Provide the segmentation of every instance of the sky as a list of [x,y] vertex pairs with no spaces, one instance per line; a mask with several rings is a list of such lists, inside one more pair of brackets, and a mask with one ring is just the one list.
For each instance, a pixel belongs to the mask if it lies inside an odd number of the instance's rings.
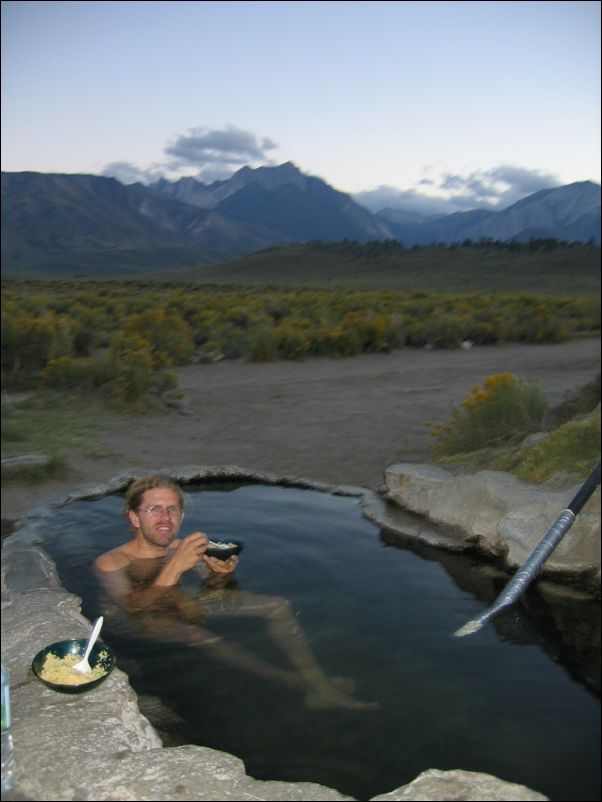
[[316,176],[374,210],[391,205],[424,213],[441,213],[474,208],[502,208],[538,190],[589,179],[600,184],[600,2],[494,2],[296,1],[128,2],[28,2],[2,2],[2,170],[111,175],[126,183],[192,176],[206,183],[227,178],[243,166],[274,166],[291,160],[304,174]]

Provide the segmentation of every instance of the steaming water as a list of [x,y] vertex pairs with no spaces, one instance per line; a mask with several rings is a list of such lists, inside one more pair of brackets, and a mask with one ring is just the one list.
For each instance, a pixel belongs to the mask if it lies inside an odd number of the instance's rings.
[[[356,682],[355,698],[380,703],[378,711],[307,710],[300,692],[210,659],[206,652],[165,644],[144,636],[126,640],[105,621],[102,638],[116,649],[119,662],[139,695],[159,697],[165,706],[156,724],[168,743],[195,743],[233,753],[245,762],[247,773],[258,779],[318,782],[361,800],[395,789],[429,768],[480,771],[531,787],[555,800],[600,800],[599,699],[594,686],[599,668],[599,606],[593,603],[549,605],[534,589],[526,596],[528,607],[519,604],[469,638],[452,637],[459,626],[483,612],[509,578],[464,557],[387,545],[377,526],[364,519],[356,499],[305,490],[259,485],[186,488],[188,507],[181,534],[201,529],[212,538],[239,537],[246,542],[236,577],[241,590],[288,597],[320,663],[329,676],[349,676]],[[44,546],[57,563],[63,586],[82,597],[84,614],[91,619],[103,612],[90,563],[98,554],[123,542],[128,536],[121,516],[122,498],[110,496],[91,502],[76,502],[53,513]],[[272,643],[261,620],[208,618],[205,627],[284,668],[287,659]],[[185,577],[190,589],[199,578]]]

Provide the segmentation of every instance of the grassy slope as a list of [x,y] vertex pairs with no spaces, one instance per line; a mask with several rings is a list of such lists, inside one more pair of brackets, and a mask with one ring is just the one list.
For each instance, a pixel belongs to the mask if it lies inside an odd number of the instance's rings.
[[230,262],[191,269],[163,271],[144,275],[145,279],[255,286],[272,286],[363,289],[420,290],[443,292],[484,292],[527,293],[591,297],[600,295],[600,249],[586,246],[532,252],[525,250],[513,252],[503,249],[433,247],[407,251],[376,249],[373,255],[340,244],[332,245],[293,244],[273,247]]
[[438,460],[444,467],[457,467],[468,471],[485,470],[498,470],[510,472],[524,481],[532,483],[549,483],[562,487],[584,481],[600,459],[600,373],[596,378],[586,385],[576,388],[572,394],[554,409],[548,411],[544,429],[549,434],[544,440],[528,448],[519,445],[487,449],[467,454],[461,454],[451,457],[443,457]]
[[[47,468],[22,469],[18,471],[2,472],[2,483],[10,481],[35,481],[55,475],[69,475],[68,458],[75,453],[94,458],[106,458],[112,456],[98,444],[98,435],[111,411],[103,397],[88,394],[81,396],[74,392],[43,390],[31,394],[30,398],[13,405],[8,396],[2,403],[2,458],[42,452],[52,460]],[[94,427],[90,428],[90,420],[94,420]]]

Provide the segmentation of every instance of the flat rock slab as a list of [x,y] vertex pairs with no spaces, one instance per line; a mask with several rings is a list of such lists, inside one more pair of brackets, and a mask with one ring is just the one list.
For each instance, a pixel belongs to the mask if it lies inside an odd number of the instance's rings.
[[[523,563],[577,492],[579,487],[555,491],[528,484],[507,473],[494,471],[480,471],[473,474],[455,475],[441,468],[422,464],[400,463],[386,469],[387,498],[405,510],[424,517],[437,527],[447,527],[450,534],[455,535],[456,550],[470,545],[484,554],[502,559],[508,568],[516,568]],[[564,575],[570,578],[580,575],[600,586],[600,491],[599,487],[580,512],[569,531],[556,547],[543,566],[542,573]]]

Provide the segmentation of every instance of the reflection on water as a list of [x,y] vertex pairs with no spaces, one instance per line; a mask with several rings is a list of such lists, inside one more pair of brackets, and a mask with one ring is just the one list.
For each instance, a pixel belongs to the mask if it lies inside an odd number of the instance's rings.
[[[551,658],[564,666],[572,678],[582,683],[599,696],[600,692],[600,603],[590,596],[568,587],[537,580],[530,585],[517,604],[493,618],[485,626],[493,626],[505,641],[518,645],[538,644]],[[507,584],[511,575],[481,560],[477,561],[440,550],[389,531],[381,531],[380,536],[383,543],[411,550],[425,559],[438,562],[448,573],[460,589],[476,596],[483,604],[483,610],[489,608]]]
[[[358,500],[298,489],[250,485],[186,489],[190,502],[182,534],[201,529],[213,537],[241,537],[246,543],[237,572],[238,592],[286,598],[321,670],[329,677],[343,676],[355,683],[354,698],[379,702],[379,709],[309,709],[298,689],[223,661],[217,654],[137,633],[102,630],[141,699],[141,706],[169,743],[198,743],[235,754],[244,760],[248,773],[256,778],[319,782],[362,800],[409,782],[426,768],[477,770],[534,788],[552,799],[595,800],[600,799],[598,674],[599,658],[599,614],[593,601],[563,599],[535,584],[522,603],[503,613],[470,638],[453,638],[452,633],[491,603],[509,578],[497,569],[413,543],[411,548],[393,545],[391,535],[363,518]],[[111,496],[92,502],[77,502],[52,514],[45,546],[56,561],[64,586],[82,597],[84,613],[91,619],[102,609],[90,564],[97,555],[125,540],[120,497]],[[225,641],[286,672],[291,661],[262,616],[207,616],[202,625]],[[198,595],[200,581],[186,574],[184,589]]]

